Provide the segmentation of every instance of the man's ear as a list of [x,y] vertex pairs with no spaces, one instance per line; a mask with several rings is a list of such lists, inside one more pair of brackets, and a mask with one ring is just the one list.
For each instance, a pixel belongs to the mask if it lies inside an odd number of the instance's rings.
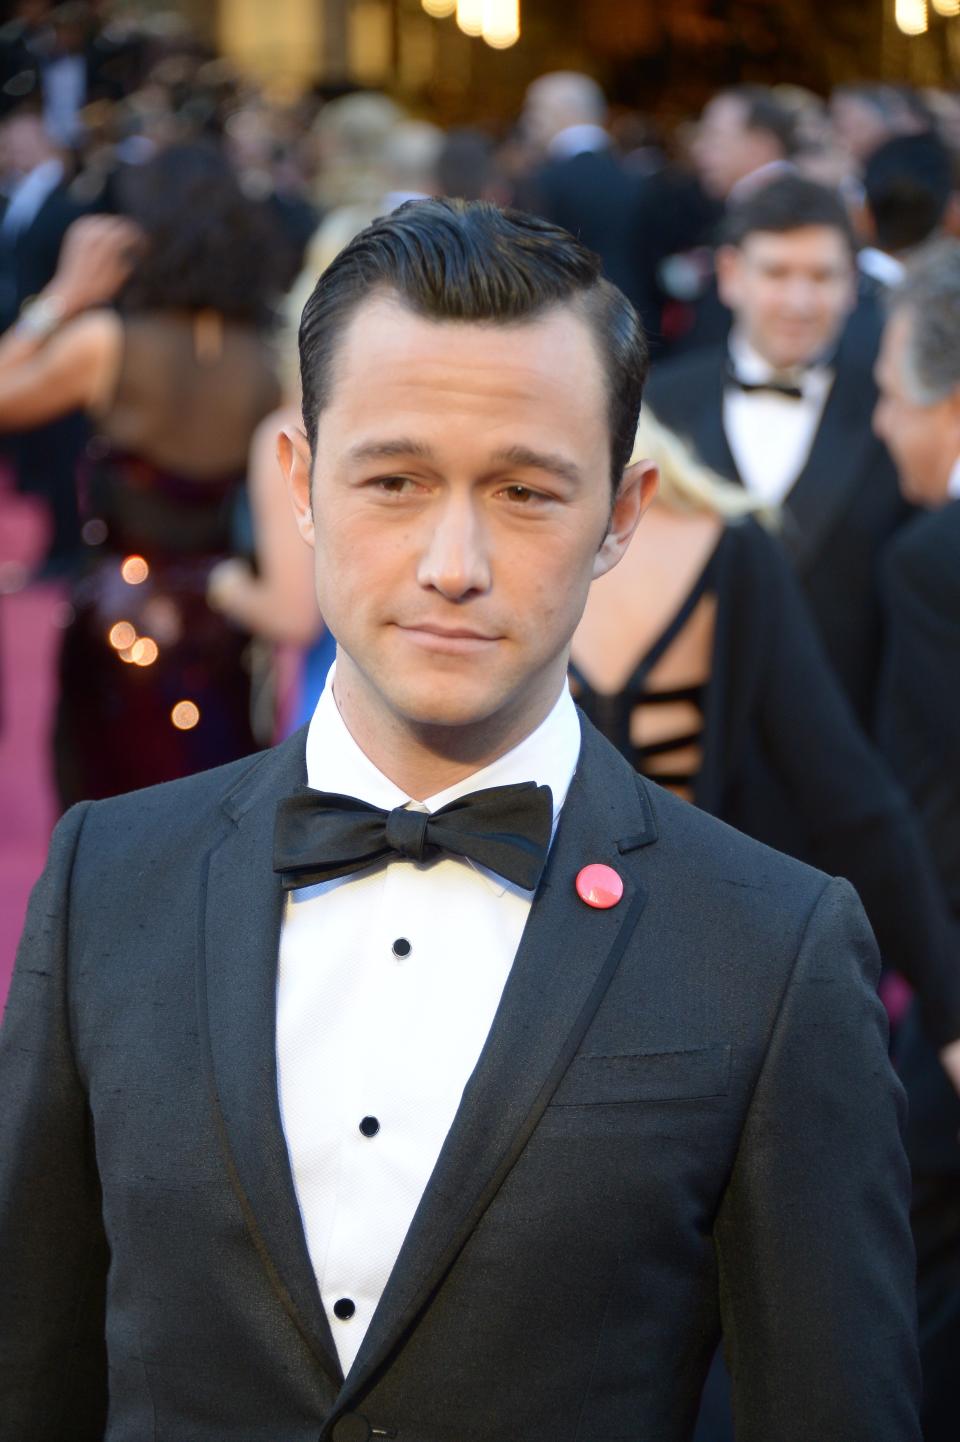
[[627,549],[643,513],[656,495],[659,481],[658,469],[653,461],[639,460],[626,467],[615,498],[607,531],[594,559],[593,568],[593,580],[604,574],[617,564]]
[[277,440],[277,458],[284,477],[300,534],[309,545],[313,546],[315,539],[314,523],[311,500],[312,465],[309,444],[304,432],[300,427],[291,426],[282,428]]
[[719,298],[728,308],[735,309],[740,299],[740,281],[743,263],[743,256],[739,247],[726,244],[719,246],[715,254],[715,269]]

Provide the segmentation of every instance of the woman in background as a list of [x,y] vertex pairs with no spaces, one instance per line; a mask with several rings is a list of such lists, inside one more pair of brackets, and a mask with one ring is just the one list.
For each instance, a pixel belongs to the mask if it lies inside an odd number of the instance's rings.
[[244,198],[226,161],[212,145],[173,146],[145,165],[127,169],[118,190],[125,218],[89,217],[70,228],[54,280],[0,341],[0,427],[23,429],[77,409],[86,410],[96,428],[81,478],[89,556],[71,596],[72,617],[63,636],[55,743],[56,774],[62,803],[106,796],[226,762],[254,749],[246,637],[206,604],[207,575],[234,547],[235,500],[243,483],[251,434],[279,396],[267,331],[271,299],[271,237],[259,212]]
[[644,408],[635,453],[654,459],[661,471],[661,490],[619,566],[593,584],[572,648],[571,685],[579,706],[640,772],[757,839],[852,881],[870,918],[885,962],[906,976],[919,994],[928,1033],[942,1047],[960,1035],[960,992],[944,903],[914,817],[883,761],[861,732],[825,657],[786,558],[774,537],[750,514],[757,506],[742,490],[709,471]]

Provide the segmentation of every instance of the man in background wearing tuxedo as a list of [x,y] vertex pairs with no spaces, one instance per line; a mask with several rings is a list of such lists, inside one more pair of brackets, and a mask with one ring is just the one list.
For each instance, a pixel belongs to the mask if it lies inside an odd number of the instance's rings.
[[504,1442],[689,1442],[707,1366],[723,1330],[740,1432],[747,1442],[919,1442],[913,1286],[901,1089],[888,1064],[874,942],[851,887],[756,844],[641,778],[575,711],[566,682],[569,645],[591,582],[619,561],[656,483],[651,465],[630,459],[647,359],[637,315],[587,252],[555,226],[483,204],[433,200],[408,204],[359,235],[321,276],[300,325],[305,430],[283,434],[279,450],[301,533],[315,551],[318,600],[338,643],[336,666],[308,727],[274,750],[197,777],[73,809],[59,827],[29,915],[0,1044],[0,1440],[42,1442]]
[[654,410],[670,428],[688,438],[702,461],[783,511],[782,537],[806,594],[832,664],[863,725],[872,725],[882,631],[876,567],[880,550],[908,515],[886,447],[872,432],[870,420],[876,397],[872,351],[841,335],[856,294],[853,239],[843,204],[832,191],[794,175],[772,181],[729,213],[725,242],[717,256],[720,295],[735,317],[729,341],[655,370],[647,395]]
[[[943,240],[918,255],[890,300],[891,308],[877,369],[880,396],[873,422],[895,458],[905,496],[926,511],[896,535],[884,556],[883,579],[887,618],[887,646],[880,691],[879,738],[921,818],[956,921],[960,953],[960,559],[960,243]],[[918,1255],[918,1291],[924,1388],[923,1422],[925,1442],[953,1442],[960,1414],[960,1101],[912,1013],[904,1024],[899,1040],[901,1070],[910,1098],[908,1149],[914,1173],[913,1225]],[[960,1077],[960,1043],[951,1048]]]
[[656,258],[651,250],[649,221],[657,218],[646,213],[644,180],[626,171],[606,130],[607,108],[603,92],[591,77],[575,72],[553,72],[540,76],[527,90],[521,120],[522,133],[540,156],[521,206],[566,229],[602,259],[605,275],[628,297],[649,327],[655,304],[653,289]]

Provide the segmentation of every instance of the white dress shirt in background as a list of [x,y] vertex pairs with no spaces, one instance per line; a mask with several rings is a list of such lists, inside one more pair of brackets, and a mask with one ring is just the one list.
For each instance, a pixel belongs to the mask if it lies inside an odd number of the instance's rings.
[[960,499],[960,458],[959,456],[951,471],[947,485],[947,496],[948,500],[953,500]]
[[[490,1029],[530,910],[533,895],[471,862],[450,856],[424,866],[403,858],[346,877],[292,891],[287,899],[280,943],[277,1009],[277,1051],[281,1113],[308,1249],[344,1372],[348,1372],[391,1272]],[[306,748],[308,784],[314,789],[339,792],[388,810],[403,805],[430,813],[473,790],[528,781],[552,787],[555,824],[581,750],[579,720],[567,687],[544,722],[519,745],[495,762],[423,803],[413,802],[374,766],[352,738],[335,705],[332,671],[309,726]]]
[[730,359],[736,374],[753,385],[775,379],[797,384],[803,391],[802,400],[767,392],[745,392],[732,383],[725,385],[723,400],[723,427],[744,488],[773,507],[783,502],[802,471],[810,453],[833,382],[833,372],[828,366],[814,366],[787,377],[777,373],[742,336],[732,333],[729,344]]
[[567,127],[555,134],[547,145],[547,155],[552,160],[563,160],[582,153],[603,151],[610,148],[611,144],[610,136],[602,126],[591,123],[582,123]]
[[31,225],[48,197],[61,183],[64,177],[64,167],[59,159],[52,158],[41,163],[17,181],[11,191],[7,208],[0,223],[0,233],[12,240]]

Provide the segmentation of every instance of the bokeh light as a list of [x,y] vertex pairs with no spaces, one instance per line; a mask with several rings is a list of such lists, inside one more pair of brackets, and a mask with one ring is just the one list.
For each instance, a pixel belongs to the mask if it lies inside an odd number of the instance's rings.
[[111,628],[108,634],[108,639],[111,646],[120,651],[128,650],[133,645],[137,638],[136,631],[133,625],[128,621],[122,620],[115,623]]
[[904,35],[913,36],[923,34],[928,28],[927,0],[895,0],[895,21],[898,28]]
[[172,724],[178,729],[183,730],[193,729],[198,723],[200,719],[200,712],[198,706],[191,700],[181,700],[172,708],[171,715]]
[[456,11],[456,23],[463,33],[469,36],[478,37],[482,34],[483,26],[483,20],[484,0],[457,0]]
[[143,667],[151,665],[158,659],[159,649],[156,642],[150,637],[138,638],[130,649],[130,659],[137,665]]
[[121,574],[124,581],[131,585],[138,585],[144,582],[149,574],[149,565],[143,557],[138,555],[130,555],[124,559],[121,565]]

